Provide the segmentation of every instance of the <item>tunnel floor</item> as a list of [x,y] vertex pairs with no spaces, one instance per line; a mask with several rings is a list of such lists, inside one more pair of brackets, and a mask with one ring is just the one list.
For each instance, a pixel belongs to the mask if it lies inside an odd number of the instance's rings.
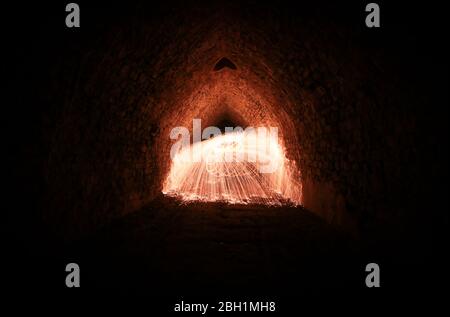
[[92,236],[71,246],[67,253],[80,259],[83,266],[88,268],[83,277],[83,283],[100,287],[125,289],[146,288],[159,293],[175,293],[185,291],[202,294],[211,291],[218,293],[282,293],[301,288],[342,287],[354,282],[351,272],[359,272],[354,267],[354,258],[358,247],[352,238],[326,223],[319,217],[300,207],[273,207],[253,205],[229,205],[222,203],[191,203],[183,206],[169,197],[162,197],[141,211],[115,221]]

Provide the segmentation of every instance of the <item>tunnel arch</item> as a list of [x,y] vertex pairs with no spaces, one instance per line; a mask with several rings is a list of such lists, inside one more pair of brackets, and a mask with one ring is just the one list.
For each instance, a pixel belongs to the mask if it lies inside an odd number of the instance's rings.
[[[60,57],[57,62],[72,75],[66,82],[55,81],[54,86],[71,93],[54,97],[56,123],[45,136],[50,140],[48,160],[45,166],[49,187],[46,199],[48,219],[64,218],[64,224],[80,218],[78,231],[135,211],[158,198],[170,169],[170,130],[177,125],[191,128],[193,118],[200,118],[208,124],[216,124],[224,104],[231,110],[240,114],[243,119],[231,118],[249,125],[277,126],[288,159],[297,166],[298,174],[295,178],[301,181],[304,206],[331,222],[343,223],[359,216],[356,206],[367,205],[366,198],[372,200],[370,182],[375,188],[379,182],[372,180],[367,165],[372,154],[384,160],[383,153],[365,151],[364,138],[376,139],[367,128],[377,122],[384,128],[386,116],[374,111],[380,102],[367,97],[361,83],[371,84],[376,92],[390,91],[383,84],[370,79],[372,57],[359,47],[356,55],[338,41],[341,32],[351,32],[345,29],[335,30],[328,21],[322,20],[324,33],[311,32],[314,23],[307,19],[285,21],[274,16],[269,22],[262,17],[273,14],[263,9],[254,19],[251,11],[231,8],[216,14],[200,15],[190,10],[167,13],[171,18],[151,22],[142,17],[132,21],[119,21],[108,30],[105,41],[82,43],[89,53],[70,58]],[[227,67],[215,72],[214,67],[224,56],[237,66],[234,71]],[[70,185],[62,184],[61,175],[70,180]],[[63,215],[58,214],[64,207],[68,211]],[[355,175],[364,175],[365,180],[359,180]],[[292,29],[290,23],[300,26]]]
[[[198,85],[193,87],[188,97],[179,96],[175,102],[180,102],[180,106],[173,108],[161,121],[170,123],[160,136],[166,136],[170,133],[170,129],[176,126],[183,126],[192,132],[192,119],[201,119],[202,127],[224,125],[223,121],[230,123],[234,126],[271,127],[276,127],[279,132],[279,142],[287,161],[285,166],[289,166],[289,177],[293,190],[298,192],[293,197],[295,203],[299,203],[301,195],[301,175],[295,160],[298,151],[292,151],[289,155],[285,154],[286,147],[296,139],[296,130],[291,118],[285,113],[283,104],[289,103],[289,100],[278,101],[277,92],[270,82],[262,81],[249,67],[242,69],[239,73],[227,72],[204,76],[194,82]],[[160,153],[167,158],[168,148],[172,143],[166,139],[160,139],[161,148],[166,148]],[[164,167],[164,180],[170,177],[173,162],[168,162]],[[295,148],[291,146],[291,151]]]

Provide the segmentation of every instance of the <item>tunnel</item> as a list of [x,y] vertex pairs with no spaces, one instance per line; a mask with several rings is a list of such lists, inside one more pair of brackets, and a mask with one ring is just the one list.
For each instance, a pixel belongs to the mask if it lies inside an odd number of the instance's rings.
[[[85,4],[83,25],[79,30],[53,29],[54,20],[44,21],[29,44],[19,44],[20,56],[33,52],[17,66],[15,81],[20,84],[15,98],[30,111],[14,113],[28,129],[17,137],[24,163],[15,172],[20,193],[37,199],[15,199],[15,206],[23,206],[30,214],[15,213],[13,220],[22,240],[36,257],[46,255],[61,262],[78,258],[91,265],[84,283],[145,287],[149,282],[169,291],[175,287],[227,287],[234,290],[285,289],[280,285],[352,285],[359,277],[343,275],[372,259],[401,268],[411,254],[426,245],[418,242],[416,231],[424,226],[432,232],[433,211],[423,217],[422,210],[437,210],[445,187],[434,188],[445,157],[435,145],[444,143],[446,125],[437,108],[424,105],[438,105],[446,80],[430,83],[439,66],[422,67],[419,62],[432,51],[418,44],[413,36],[397,41],[403,29],[392,23],[391,33],[366,29],[356,9],[323,1],[276,5],[260,2],[216,1],[193,4],[178,1],[156,4],[138,1],[134,4],[101,6]],[[227,127],[275,127],[283,170],[272,180],[241,165],[231,167],[246,174],[222,177],[221,184],[208,185],[208,173],[177,167],[171,157],[171,148],[178,138],[170,138],[172,129],[184,126],[189,135],[189,146],[194,147],[194,120],[201,120],[201,127],[216,127],[224,136]],[[114,284],[106,276],[122,269],[128,272]],[[191,183],[197,178],[203,181],[203,192]],[[236,190],[236,179],[252,184]],[[104,263],[117,263],[103,274]],[[326,268],[332,262],[342,275]],[[397,249],[407,254],[396,262]],[[27,96],[20,93],[24,87],[29,87]],[[27,218],[28,226],[17,225]]]

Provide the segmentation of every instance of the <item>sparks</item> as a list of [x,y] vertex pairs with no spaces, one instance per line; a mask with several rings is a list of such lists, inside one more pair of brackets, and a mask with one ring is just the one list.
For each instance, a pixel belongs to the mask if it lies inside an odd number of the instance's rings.
[[[233,204],[247,204],[251,203],[275,205],[292,204],[297,205],[301,204],[301,182],[295,179],[295,165],[286,158],[284,148],[278,143],[278,137],[271,134],[256,135],[240,132],[232,132],[190,145],[178,151],[173,158],[169,174],[163,186],[163,193],[169,196],[177,197],[186,202],[193,201],[221,201]],[[195,153],[200,153],[200,159],[195,159]]]

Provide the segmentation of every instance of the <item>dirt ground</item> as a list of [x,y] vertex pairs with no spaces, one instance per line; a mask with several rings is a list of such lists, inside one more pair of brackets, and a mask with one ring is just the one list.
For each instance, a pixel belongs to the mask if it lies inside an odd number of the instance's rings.
[[182,205],[172,199],[163,197],[141,211],[119,220],[104,228],[99,233],[71,246],[67,253],[80,259],[87,272],[83,272],[83,285],[123,289],[151,289],[163,293],[171,293],[185,291],[202,294],[212,291],[216,293],[232,291],[236,293],[278,293],[298,288],[331,288],[354,282],[353,275],[345,272],[359,272],[354,267],[354,258],[358,251],[356,243],[348,236],[327,224],[317,216],[300,207],[274,207],[258,205],[229,205],[222,203],[193,203]]

